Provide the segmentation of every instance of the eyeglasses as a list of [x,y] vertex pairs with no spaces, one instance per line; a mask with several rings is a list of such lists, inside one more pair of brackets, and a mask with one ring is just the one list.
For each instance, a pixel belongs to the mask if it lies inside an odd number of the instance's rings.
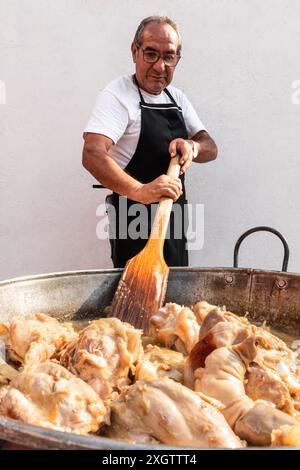
[[161,55],[160,53],[154,50],[148,49],[144,49],[140,46],[137,46],[137,48],[142,50],[143,54],[143,59],[145,62],[154,64],[155,63],[161,58],[166,66],[173,67],[175,67],[179,61],[181,57],[179,54],[173,53],[166,53]]

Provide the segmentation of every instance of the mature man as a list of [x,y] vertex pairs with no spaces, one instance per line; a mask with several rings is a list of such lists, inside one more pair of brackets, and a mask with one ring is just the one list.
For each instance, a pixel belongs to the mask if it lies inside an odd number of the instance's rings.
[[[132,204],[142,203],[147,209],[143,227],[147,224],[147,237],[150,230],[151,205],[164,196],[172,198],[176,207],[183,210],[187,201],[185,197],[184,174],[192,162],[203,163],[215,159],[217,155],[217,147],[207,132],[191,104],[181,91],[169,85],[172,80],[175,68],[180,58],[181,41],[177,25],[167,17],[152,16],[145,19],[140,23],[131,46],[132,57],[135,64],[135,74],[117,78],[101,91],[84,133],[83,165],[101,184],[113,191],[112,204],[116,212],[116,236],[111,242],[113,263],[115,267],[124,267],[127,261],[143,248],[148,239],[131,237],[129,233],[121,235],[121,224],[125,217],[128,227],[134,218]],[[178,238],[178,220],[174,216],[175,210],[170,222],[170,237],[165,241],[164,254],[168,266],[188,266],[188,253],[186,247],[184,216],[180,218],[182,233]],[[171,178],[166,175],[170,160],[177,153],[181,154],[181,174],[179,178]]]

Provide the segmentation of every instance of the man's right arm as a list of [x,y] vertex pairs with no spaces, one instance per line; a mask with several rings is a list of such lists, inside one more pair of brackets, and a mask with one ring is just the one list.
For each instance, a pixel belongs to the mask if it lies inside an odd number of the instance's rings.
[[127,196],[130,199],[146,204],[158,202],[161,197],[169,197],[176,201],[182,193],[182,188],[180,178],[172,178],[166,175],[162,175],[151,182],[147,184],[143,184],[133,178],[120,168],[114,160],[108,154],[110,148],[113,143],[111,139],[103,135],[94,133],[85,133],[84,138],[85,142],[83,150],[83,166],[105,187],[123,196]]

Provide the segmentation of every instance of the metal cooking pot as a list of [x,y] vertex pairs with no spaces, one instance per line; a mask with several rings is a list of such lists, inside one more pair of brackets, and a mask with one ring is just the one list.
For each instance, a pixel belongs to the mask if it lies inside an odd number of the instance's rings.
[[[236,268],[171,268],[166,297],[166,301],[172,301],[180,304],[191,305],[202,298],[213,304],[226,305],[227,309],[237,313],[248,314],[248,318],[257,322],[266,321],[272,326],[294,335],[300,335],[300,274],[295,274],[283,272]],[[17,314],[29,315],[40,311],[61,320],[73,320],[93,319],[103,316],[112,299],[122,271],[118,268],[109,270],[97,270],[66,272],[26,277],[0,282],[0,321],[2,322]],[[127,443],[93,435],[83,436],[51,430],[26,424],[0,416],[0,438],[30,447],[50,449],[165,449],[171,446],[131,445]],[[235,264],[237,264],[238,248],[235,252]]]

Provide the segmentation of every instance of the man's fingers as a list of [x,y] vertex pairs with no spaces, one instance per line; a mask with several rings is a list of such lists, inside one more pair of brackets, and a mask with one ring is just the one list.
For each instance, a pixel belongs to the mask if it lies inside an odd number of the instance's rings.
[[159,201],[161,197],[168,197],[175,201],[181,196],[182,192],[182,184],[180,178],[174,177],[170,177],[166,175],[162,175],[150,183],[144,185],[143,192],[143,201],[145,204]]
[[185,161],[183,165],[182,164],[181,169],[180,174],[186,173],[185,172],[188,168],[190,165],[190,161],[188,160],[186,161]]
[[185,150],[185,148],[186,144],[184,139],[178,138],[179,139],[175,139],[170,143],[169,148],[169,152],[171,156],[172,157],[173,157],[178,153],[182,155],[183,157]]
[[180,188],[182,187],[182,185],[181,181],[179,177],[175,177],[164,175],[163,174],[162,180],[161,178],[160,183],[162,187],[164,186],[166,187],[170,185],[174,185]]
[[175,156],[177,152],[177,148],[176,141],[172,141],[169,146],[169,152],[171,157],[174,157]]
[[162,186],[159,191],[160,195],[160,197],[169,197],[173,199],[173,201],[175,201],[179,198],[182,193],[182,186],[181,182],[179,178],[173,179],[175,180],[168,181],[167,184]]
[[174,201],[175,201],[179,198],[182,193],[182,191],[175,190],[172,188],[168,188],[163,192],[162,196],[165,197],[169,197]]
[[169,183],[176,192],[180,195],[182,191],[182,184],[180,179],[178,178],[175,179]]

